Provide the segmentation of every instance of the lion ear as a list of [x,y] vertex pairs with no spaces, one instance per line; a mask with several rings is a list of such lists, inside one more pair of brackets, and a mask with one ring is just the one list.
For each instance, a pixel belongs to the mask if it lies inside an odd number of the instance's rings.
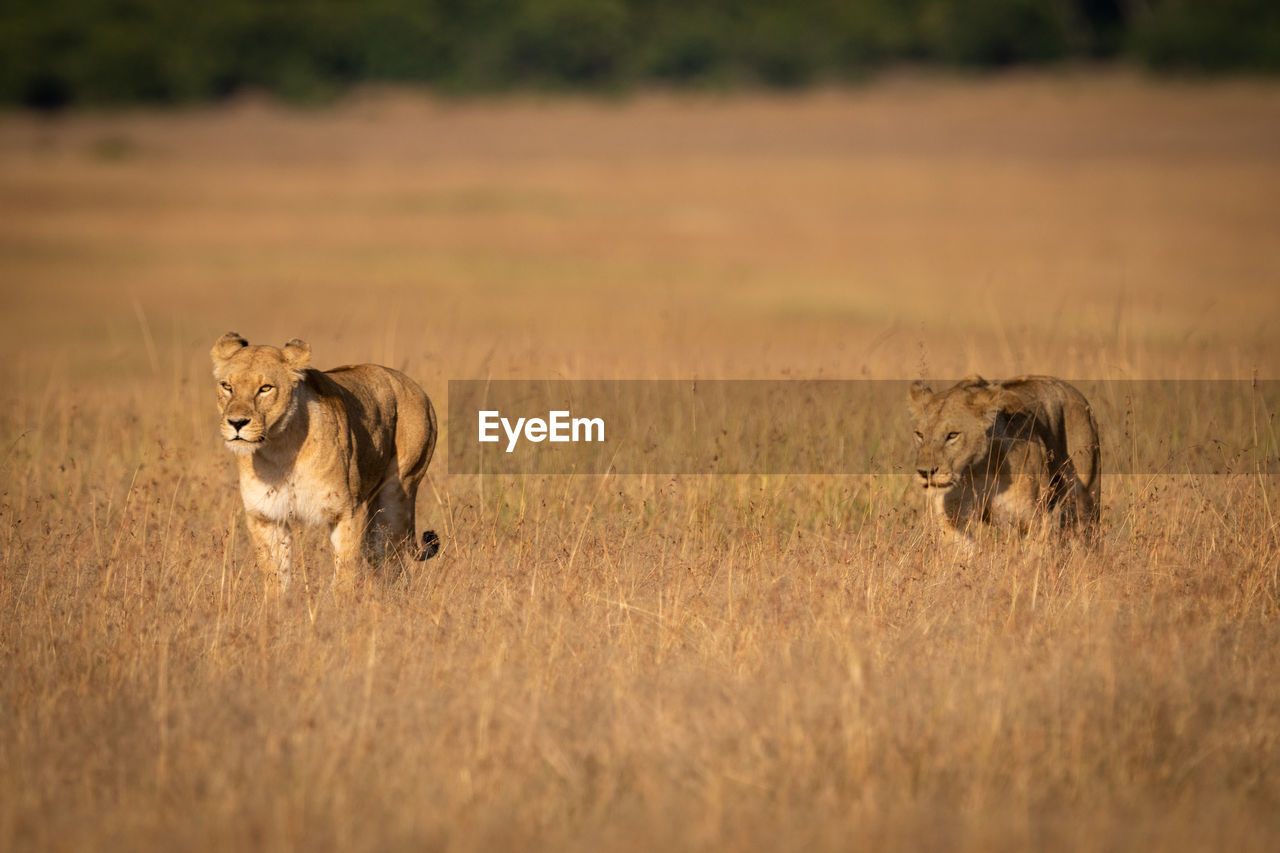
[[228,332],[217,340],[210,351],[211,358],[215,367],[229,359],[242,349],[248,345],[248,341],[235,332]]
[[293,369],[299,370],[309,363],[311,352],[309,344],[296,338],[287,342],[283,348],[285,362]]
[[979,374],[975,373],[971,373],[962,380],[961,384],[966,387],[986,387],[991,384]]
[[982,412],[986,422],[989,426],[994,423],[1003,409],[1004,397],[997,387],[985,384],[974,388],[969,391],[969,398],[975,411]]
[[932,389],[920,381],[916,381],[910,386],[908,404],[910,411],[917,417],[922,416],[924,408],[933,395]]

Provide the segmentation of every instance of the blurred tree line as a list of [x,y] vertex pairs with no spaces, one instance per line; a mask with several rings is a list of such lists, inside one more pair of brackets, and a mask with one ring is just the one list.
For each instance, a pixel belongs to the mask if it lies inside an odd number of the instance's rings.
[[1078,59],[1127,59],[1161,70],[1204,72],[1280,70],[1280,0],[203,0],[0,0],[0,103],[38,108],[128,102],[179,103],[215,99],[245,88],[263,89],[293,101],[321,101],[355,82],[374,81],[426,84],[447,91],[493,91],[514,88],[623,89],[640,84],[797,87],[819,80],[855,79],[887,63],[904,62],[983,68]]

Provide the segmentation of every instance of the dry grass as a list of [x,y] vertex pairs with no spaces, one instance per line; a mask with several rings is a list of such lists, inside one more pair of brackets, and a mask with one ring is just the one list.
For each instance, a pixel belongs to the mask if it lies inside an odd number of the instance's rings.
[[335,600],[318,540],[304,550],[308,584],[269,608],[249,557],[230,460],[216,443],[206,349],[227,328],[267,342],[306,336],[322,364],[373,359],[408,369],[442,405],[447,378],[889,377],[1042,371],[1077,377],[1241,377],[1279,374],[1280,258],[1280,90],[1268,85],[1163,86],[1122,78],[890,81],[859,93],[768,99],[439,104],[374,93],[330,113],[287,113],[252,103],[214,112],[0,119],[0,296],[4,330],[0,445],[0,849],[840,848],[1265,850],[1280,833],[1280,541],[1275,477],[1107,477],[1103,541],[1095,551],[1007,545],[957,566],[921,537],[919,496],[899,477],[457,477],[437,465],[420,500],[420,525],[440,529],[446,549],[404,584],[367,583]]

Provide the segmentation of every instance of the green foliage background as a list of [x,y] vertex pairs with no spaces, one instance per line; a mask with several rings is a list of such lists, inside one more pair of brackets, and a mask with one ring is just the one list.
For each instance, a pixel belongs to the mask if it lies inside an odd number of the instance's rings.
[[900,61],[980,68],[1086,59],[1131,59],[1165,72],[1280,71],[1280,4],[1272,0],[677,0],[205,0],[0,0],[0,104],[47,108],[73,104],[203,102],[252,86],[294,101],[321,101],[355,82],[378,81],[424,84],[448,91],[492,91],[516,88],[615,90],[643,84],[796,87],[818,80],[855,79],[887,63]]

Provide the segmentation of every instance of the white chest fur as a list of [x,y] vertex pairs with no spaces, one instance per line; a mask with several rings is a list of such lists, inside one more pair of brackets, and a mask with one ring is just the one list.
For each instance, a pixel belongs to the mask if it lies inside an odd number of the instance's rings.
[[297,522],[310,525],[330,524],[342,514],[343,505],[338,492],[319,482],[314,482],[306,474],[290,471],[277,478],[264,479],[251,472],[242,471],[240,485],[246,511],[264,519],[277,522]]

